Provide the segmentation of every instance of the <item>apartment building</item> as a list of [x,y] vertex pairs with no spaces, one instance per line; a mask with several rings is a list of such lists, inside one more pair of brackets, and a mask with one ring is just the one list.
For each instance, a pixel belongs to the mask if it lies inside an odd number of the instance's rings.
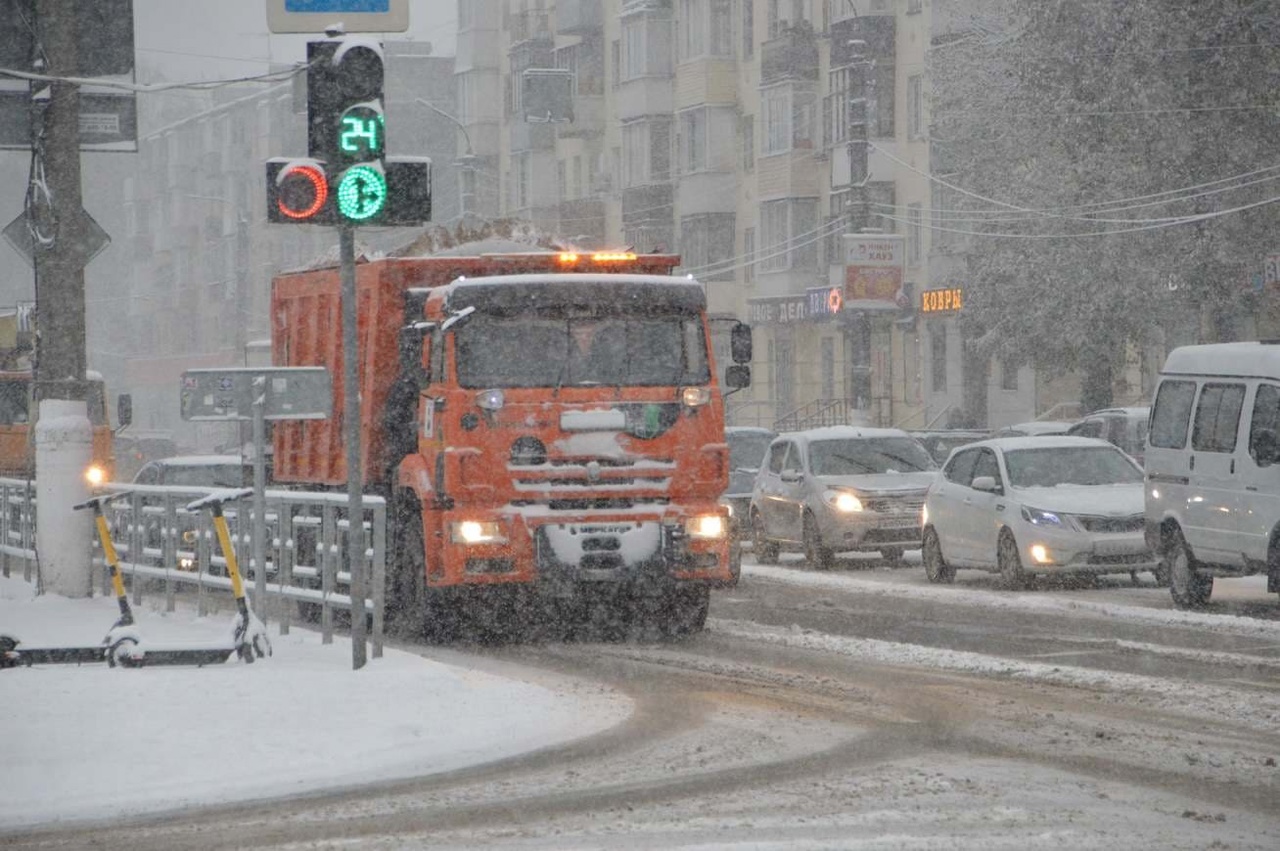
[[[917,427],[926,425],[926,369],[916,302],[928,282],[929,237],[923,224],[930,199],[924,60],[931,40],[928,3],[905,0],[460,0],[456,75],[459,109],[458,153],[474,156],[478,214],[524,217],[575,246],[632,246],[636,251],[672,250],[682,255],[685,270],[705,283],[712,312],[749,321],[757,331],[753,386],[728,400],[733,423],[794,427],[834,421]],[[831,290],[845,291],[845,233],[857,224],[905,237],[901,285],[887,297],[834,302]],[[848,103],[866,81],[869,180],[864,195],[851,185],[864,168]],[[850,211],[858,200],[869,214],[856,222]]]

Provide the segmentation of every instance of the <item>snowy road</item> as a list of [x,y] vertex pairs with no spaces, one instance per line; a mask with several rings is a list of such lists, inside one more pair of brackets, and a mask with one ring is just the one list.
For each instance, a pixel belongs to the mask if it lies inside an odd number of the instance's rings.
[[832,573],[816,574],[791,561],[780,567],[747,566],[741,587],[716,595],[708,632],[684,643],[559,644],[491,649],[418,649],[435,660],[484,668],[518,665],[594,679],[632,698],[636,709],[628,720],[594,736],[519,757],[417,780],[389,782],[339,794],[238,807],[132,825],[5,837],[12,848],[201,848],[881,848],[1280,848],[1280,622],[1273,618],[1274,597],[1249,580],[1227,589],[1211,614],[1172,612],[1165,590],[1104,581],[1101,587],[1004,592],[985,577],[961,575],[957,587],[924,586],[918,566],[891,570],[845,560]]

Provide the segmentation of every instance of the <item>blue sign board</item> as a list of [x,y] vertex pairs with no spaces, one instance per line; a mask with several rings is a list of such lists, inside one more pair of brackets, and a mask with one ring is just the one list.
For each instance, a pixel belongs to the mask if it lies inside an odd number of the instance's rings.
[[289,12],[312,13],[352,12],[369,13],[383,13],[390,10],[390,0],[285,0],[285,9]]

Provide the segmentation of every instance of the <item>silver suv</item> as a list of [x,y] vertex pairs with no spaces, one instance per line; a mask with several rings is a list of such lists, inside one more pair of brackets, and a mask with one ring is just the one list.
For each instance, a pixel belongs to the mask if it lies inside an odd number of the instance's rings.
[[1073,436],[1100,438],[1110,442],[1135,459],[1141,465],[1144,461],[1144,446],[1147,434],[1150,408],[1146,407],[1118,407],[1095,411],[1070,427],[1066,434]]
[[823,569],[830,567],[836,551],[876,551],[893,564],[901,560],[904,549],[921,547],[921,513],[925,492],[936,476],[936,465],[929,453],[904,430],[837,426],[784,434],[772,442],[766,462],[756,479],[749,508],[755,557],[764,564],[776,560],[780,549],[802,550],[811,565]]

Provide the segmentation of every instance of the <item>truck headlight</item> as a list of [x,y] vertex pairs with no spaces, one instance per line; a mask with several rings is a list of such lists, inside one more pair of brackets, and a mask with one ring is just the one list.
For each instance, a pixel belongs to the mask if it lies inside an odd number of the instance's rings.
[[503,391],[500,389],[489,389],[479,392],[475,399],[475,404],[483,410],[490,411],[496,411],[502,408],[505,402]]
[[824,495],[826,502],[837,511],[844,513],[852,513],[864,511],[864,506],[861,500],[853,493],[846,491],[827,491]]
[[479,521],[470,520],[451,523],[451,537],[453,542],[470,545],[505,543],[506,538],[500,523],[493,521]]
[[686,534],[691,538],[702,539],[718,539],[724,537],[726,531],[724,518],[717,514],[709,514],[696,516],[688,519],[685,525]]
[[695,408],[700,407],[709,403],[711,398],[711,393],[709,387],[685,387],[682,391],[681,396],[684,405],[691,408]]

